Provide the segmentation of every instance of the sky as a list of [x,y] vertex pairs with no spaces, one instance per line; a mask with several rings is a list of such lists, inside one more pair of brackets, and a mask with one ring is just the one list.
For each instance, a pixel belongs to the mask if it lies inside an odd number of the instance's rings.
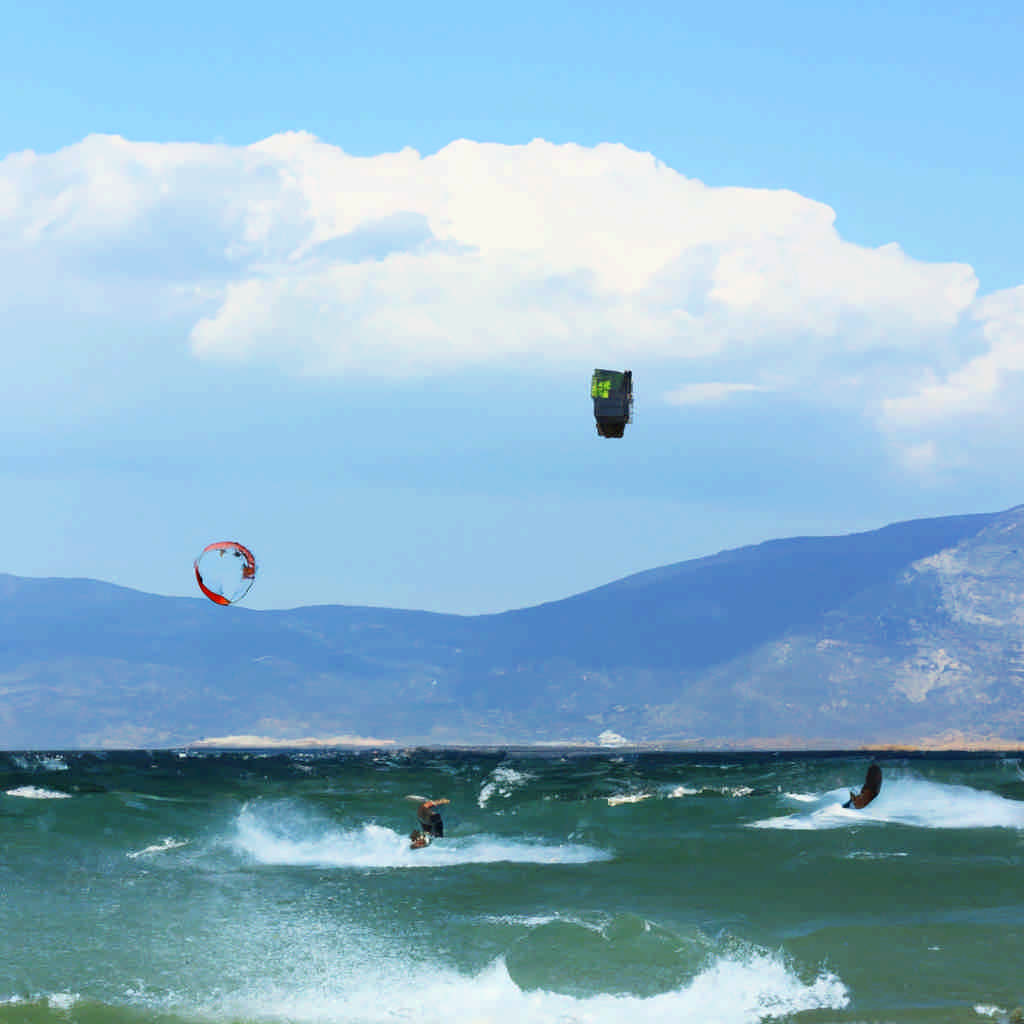
[[[254,550],[260,569],[246,606],[374,605],[478,615],[555,600],[645,569],[779,537],[849,533],[917,517],[999,510],[1024,502],[1024,198],[1021,194],[1024,7],[880,2],[827,11],[819,4],[523,3],[497,11],[474,5],[197,4],[174,5],[33,3],[6,13],[0,58],[0,132],[0,573],[101,579],[153,593],[196,596],[191,560],[211,540],[239,540]],[[636,415],[620,441],[596,436],[588,387],[594,367],[633,369]]]

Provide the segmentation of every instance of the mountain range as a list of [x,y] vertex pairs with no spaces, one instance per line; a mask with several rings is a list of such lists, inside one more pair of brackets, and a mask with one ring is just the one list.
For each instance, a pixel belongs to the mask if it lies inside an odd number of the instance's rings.
[[493,615],[467,616],[368,607],[320,606],[274,611],[216,607],[203,598],[162,597],[92,580],[24,578],[0,574],[0,748],[14,749],[178,747],[193,743],[298,743],[309,736],[336,744],[512,745],[594,743],[699,748],[1017,745],[1024,735],[1024,505],[1000,512],[908,521],[854,535],[776,540],[648,570],[559,601]]

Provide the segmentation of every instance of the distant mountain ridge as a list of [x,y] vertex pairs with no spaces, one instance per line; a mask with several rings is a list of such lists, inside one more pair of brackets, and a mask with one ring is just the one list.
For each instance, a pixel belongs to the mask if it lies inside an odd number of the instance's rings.
[[1024,505],[1002,512],[916,520],[848,536],[780,539],[642,572],[562,600],[493,615],[469,616],[348,606],[319,606],[277,612],[215,607],[203,599],[158,597],[94,580],[0,578],[0,746],[4,748],[178,746],[208,736],[253,735],[287,740],[310,736],[385,736],[403,743],[553,743],[621,737],[629,742],[720,746],[734,744],[843,746],[921,741],[953,731],[967,739],[1024,737]]

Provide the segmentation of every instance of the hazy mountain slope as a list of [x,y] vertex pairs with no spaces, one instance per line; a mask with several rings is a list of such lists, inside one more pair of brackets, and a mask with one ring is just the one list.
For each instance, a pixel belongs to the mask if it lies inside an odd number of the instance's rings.
[[913,521],[858,535],[773,541],[643,572],[564,600],[495,615],[468,617],[399,610],[328,606],[269,612],[215,607],[203,599],[156,597],[92,580],[0,578],[0,746],[174,745],[205,735],[248,733],[280,736],[362,734],[414,741],[517,742],[591,737],[608,728],[635,740],[696,739],[723,741],[786,736],[843,743],[928,735],[948,728],[1024,733],[1021,675],[1024,652],[1024,561],[1016,549],[1024,507],[1001,513]]

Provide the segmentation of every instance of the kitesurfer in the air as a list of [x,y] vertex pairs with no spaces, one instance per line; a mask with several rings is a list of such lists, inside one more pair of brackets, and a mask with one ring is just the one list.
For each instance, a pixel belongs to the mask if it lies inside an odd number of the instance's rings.
[[882,783],[882,773],[878,763],[872,763],[868,769],[864,784],[859,793],[855,794],[851,789],[849,800],[843,804],[843,808],[851,808],[860,809],[868,805],[879,794]]

